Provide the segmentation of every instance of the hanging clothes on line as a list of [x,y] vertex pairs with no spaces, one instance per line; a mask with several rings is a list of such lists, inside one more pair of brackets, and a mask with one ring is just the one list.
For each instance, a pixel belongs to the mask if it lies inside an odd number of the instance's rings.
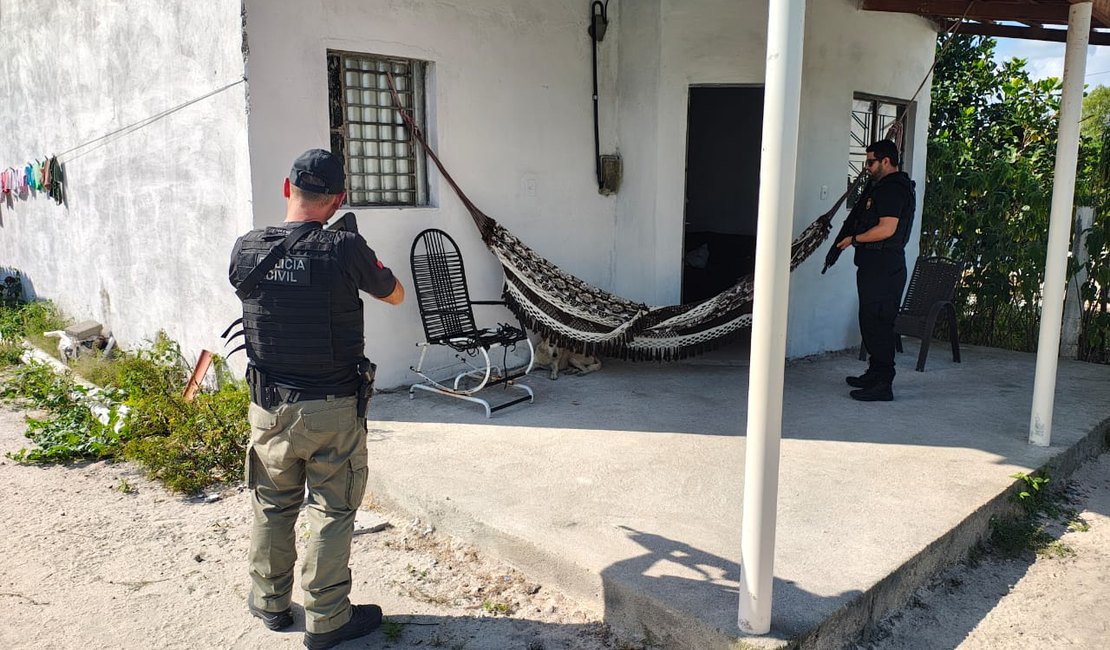
[[32,179],[35,191],[42,191],[44,187],[43,180],[43,173],[44,163],[36,159],[33,166],[33,172]]
[[56,156],[52,156],[47,163],[48,177],[47,190],[48,196],[55,200],[58,205],[63,204],[65,200],[64,183],[64,173],[63,164],[59,162]]

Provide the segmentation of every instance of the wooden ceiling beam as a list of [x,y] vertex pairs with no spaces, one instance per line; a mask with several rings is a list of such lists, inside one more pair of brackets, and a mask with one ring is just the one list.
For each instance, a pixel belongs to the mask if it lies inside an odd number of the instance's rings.
[[[959,33],[997,37],[1015,38],[1020,39],[1059,42],[1066,42],[1067,29],[1051,29],[1040,27],[1025,27],[984,23],[974,23],[964,22],[959,29]],[[1090,34],[1090,44],[1103,46],[1110,45],[1110,32],[1092,30]],[[946,21],[945,26],[946,31],[951,28],[955,21]]]
[[[860,0],[860,8],[864,10],[906,13],[924,16],[937,16],[949,18],[958,18],[963,17],[974,20],[1014,21],[1056,24],[1066,24],[1068,19],[1068,6],[1066,2],[1049,2],[1033,4],[1016,0],[980,0],[972,2],[965,0]],[[1098,0],[1109,4],[1110,0]]]
[[[1103,26],[1110,27],[1110,0],[1093,0],[1093,4],[1092,15],[1093,21]],[[1073,4],[1077,0],[1071,0]]]

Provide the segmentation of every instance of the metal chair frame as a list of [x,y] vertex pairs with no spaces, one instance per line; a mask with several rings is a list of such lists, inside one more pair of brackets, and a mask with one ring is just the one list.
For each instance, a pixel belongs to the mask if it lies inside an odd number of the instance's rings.
[[[409,392],[412,399],[417,389],[449,396],[482,405],[488,418],[495,411],[526,401],[535,401],[531,387],[516,382],[530,371],[534,363],[534,348],[523,327],[501,324],[494,328],[479,329],[474,318],[473,305],[504,305],[504,301],[474,301],[470,299],[463,260],[457,244],[446,232],[435,228],[424,230],[414,240],[409,254],[418,305],[426,341],[417,344],[421,349],[419,361],[409,368],[425,381],[411,385]],[[455,351],[454,356],[468,368],[451,378],[435,379],[424,370],[426,355],[433,346],[447,346]],[[475,395],[484,389],[498,385],[520,390],[526,394],[496,405]],[[508,355],[519,343],[527,346],[527,364],[513,368],[507,368]],[[500,346],[503,352],[502,365],[495,365],[491,359],[489,349],[494,346]],[[476,385],[467,387],[468,381],[477,381]]]

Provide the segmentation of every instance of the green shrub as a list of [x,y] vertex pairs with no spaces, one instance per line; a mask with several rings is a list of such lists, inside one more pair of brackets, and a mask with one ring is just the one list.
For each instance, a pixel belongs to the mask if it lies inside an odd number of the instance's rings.
[[[38,301],[27,303],[16,303],[0,302],[0,338],[12,344],[26,337],[33,345],[50,352],[56,356],[57,341],[43,336],[43,332],[62,329],[66,326],[66,321],[58,309],[50,301]],[[10,352],[6,358],[11,357]]]
[[149,477],[159,480],[172,490],[187,493],[197,492],[212,484],[242,481],[248,426],[246,413],[249,397],[244,385],[229,385],[214,393],[201,393],[189,404],[178,394],[146,394],[128,399],[130,411],[125,428],[126,442],[122,455],[143,465]]
[[139,462],[149,475],[176,492],[194,493],[214,484],[241,481],[248,428],[246,417],[249,396],[244,382],[228,380],[225,361],[216,358],[211,371],[224,380],[216,392],[198,393],[191,403],[181,397],[191,370],[176,343],[160,332],[148,348],[108,358],[91,358],[79,366],[85,378],[104,388],[105,398],[128,409],[117,434],[115,410],[108,425],[99,422],[86,403],[87,390],[39,363],[19,368],[0,392],[4,397],[23,397],[49,412],[46,418],[29,420],[27,436],[37,447],[9,456],[24,462],[62,462],[118,456]]
[[[216,393],[198,393],[192,402],[186,402],[181,395],[192,371],[178,345],[160,332],[150,348],[123,357],[111,364],[112,370],[103,372],[108,384],[128,395],[124,403],[130,409],[123,430],[125,442],[121,455],[143,465],[150,477],[159,480],[172,490],[191,493],[213,484],[242,480],[243,462],[248,428],[246,415],[249,398],[245,385],[240,382],[226,382]],[[224,366],[222,360],[217,360],[212,371],[219,373]]]
[[25,436],[34,443],[35,447],[6,455],[12,459],[22,462],[66,463],[84,459],[98,459],[114,456],[119,448],[121,434],[115,431],[118,415],[113,410],[107,423],[100,422],[88,405],[88,389],[74,383],[70,378],[57,375],[52,369],[42,363],[32,363],[18,369],[13,378],[3,387],[4,397],[24,397],[34,405],[47,411],[47,415],[41,418],[27,417],[28,426]]
[[21,356],[24,349],[22,344],[18,341],[2,340],[0,343],[0,366],[5,367],[17,365],[21,362]]

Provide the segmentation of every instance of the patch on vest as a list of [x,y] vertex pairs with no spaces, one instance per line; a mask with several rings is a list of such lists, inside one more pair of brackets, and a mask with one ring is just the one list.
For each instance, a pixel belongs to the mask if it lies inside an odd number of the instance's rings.
[[[307,257],[293,256],[285,256],[279,260],[261,281],[275,284],[294,285],[310,285],[310,261]],[[266,257],[266,253],[259,253],[258,262]]]

